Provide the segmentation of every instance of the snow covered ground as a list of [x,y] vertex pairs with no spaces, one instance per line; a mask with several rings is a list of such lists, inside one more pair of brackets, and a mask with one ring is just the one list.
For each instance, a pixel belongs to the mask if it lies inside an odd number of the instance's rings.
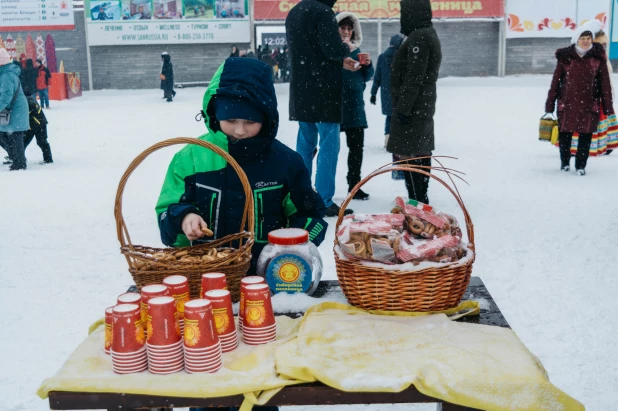
[[[559,171],[558,150],[537,140],[537,129],[550,79],[546,75],[503,78],[441,79],[436,118],[437,154],[459,157],[447,164],[465,173],[470,186],[458,185],[473,221],[478,255],[472,274],[482,278],[517,335],[544,364],[553,383],[585,404],[588,410],[611,410],[618,401],[618,353],[616,349],[618,273],[616,266],[616,190],[618,154],[589,160],[585,178]],[[34,395],[42,379],[52,375],[87,334],[87,329],[132,281],[118,247],[113,210],[117,184],[129,163],[149,145],[174,136],[197,136],[205,132],[204,124],[193,120],[201,107],[203,89],[180,89],[174,104],[165,103],[160,90],[85,92],[83,98],[52,103],[52,109],[46,112],[50,122],[49,133],[55,164],[42,166],[40,149],[33,143],[28,149],[29,168],[26,172],[9,173],[6,167],[0,169],[0,376],[0,410],[47,410],[49,404]],[[124,215],[135,244],[160,245],[153,209],[169,159],[176,150],[168,149],[154,154],[132,174],[124,196]],[[383,144],[383,117],[378,106],[367,105],[369,123],[363,168],[364,175],[390,160]],[[369,202],[352,201],[353,209],[363,212],[386,212],[394,196],[405,194],[404,183],[382,176],[367,183],[365,190],[373,196]],[[298,125],[288,121],[288,85],[277,85],[281,119],[279,139],[294,148]],[[430,197],[434,206],[445,211],[457,211],[457,204],[446,190],[431,182]],[[334,218],[330,218],[331,230],[320,249],[325,263],[325,278],[335,279],[332,245]],[[343,201],[347,191],[345,182],[347,149],[343,138],[337,177],[337,201]],[[335,410],[382,410],[385,406],[358,407],[328,407]],[[434,406],[387,407],[391,409],[434,410]],[[315,411],[316,406],[284,409]]]

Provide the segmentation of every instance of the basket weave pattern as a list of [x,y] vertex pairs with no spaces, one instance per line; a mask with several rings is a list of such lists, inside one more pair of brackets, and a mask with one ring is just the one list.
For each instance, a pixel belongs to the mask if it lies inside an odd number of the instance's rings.
[[[138,289],[149,284],[160,284],[166,276],[181,275],[188,277],[191,299],[200,298],[201,275],[210,272],[220,272],[226,274],[227,285],[234,302],[240,301],[240,282],[248,270],[251,262],[251,249],[254,242],[254,208],[252,191],[245,173],[230,155],[218,147],[195,138],[180,137],[163,141],[148,148],[132,162],[120,181],[116,197],[114,212],[120,249],[127,261],[129,270]],[[132,244],[122,213],[122,198],[127,181],[132,172],[152,153],[165,147],[179,144],[195,144],[211,150],[223,157],[234,169],[238,175],[243,187],[246,199],[239,233],[229,235],[211,242],[183,248],[156,248]],[[203,257],[214,247],[221,251],[226,249],[231,251],[227,256],[210,261],[185,261],[173,260],[168,256],[174,256],[181,252],[192,257]],[[247,231],[243,230],[247,224]]]
[[[406,311],[424,312],[444,310],[457,306],[461,301],[470,280],[474,258],[466,259],[436,267],[431,267],[415,271],[392,270],[365,265],[361,261],[341,258],[337,250],[339,243],[335,237],[335,262],[339,283],[349,303],[359,308],[371,310]],[[434,174],[424,170],[425,167],[406,164],[398,164],[384,167],[373,172],[354,187],[342,205],[335,231],[338,231],[343,219],[343,212],[357,191],[368,181],[376,176],[396,170],[417,172],[435,179],[448,189],[458,202],[463,211],[469,243],[467,248],[474,251],[474,233],[471,219],[458,193],[445,182]],[[450,175],[453,172],[441,167],[430,167],[431,170],[442,171]]]

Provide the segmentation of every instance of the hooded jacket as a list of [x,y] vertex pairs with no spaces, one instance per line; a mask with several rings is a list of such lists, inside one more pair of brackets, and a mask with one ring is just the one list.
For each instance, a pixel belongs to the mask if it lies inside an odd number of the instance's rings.
[[545,112],[553,112],[557,101],[558,120],[560,131],[565,132],[593,133],[597,130],[601,108],[606,115],[614,114],[611,85],[607,64],[607,58],[603,46],[594,42],[591,49],[582,58],[576,52],[575,45],[557,50],[556,54],[557,64],[552,80],[545,108]]
[[391,37],[389,47],[379,56],[372,86],[371,93],[372,96],[377,95],[378,89],[381,89],[381,99],[382,115],[391,116],[392,112],[391,79],[391,73],[393,57],[403,42],[404,38],[401,34],[396,34]]
[[165,80],[161,80],[160,88],[164,90],[169,90],[173,89],[174,84],[173,67],[171,60],[171,56],[167,54],[162,55],[163,63],[162,67],[161,74],[165,76]]
[[431,22],[432,14],[430,0],[401,0],[401,33],[408,37],[395,54],[392,67],[391,82],[393,113],[390,136],[386,149],[393,154],[411,156],[429,153],[434,150],[434,124],[433,119],[437,97],[436,88],[442,56],[440,42]]
[[349,47],[341,41],[335,16],[332,8],[336,0],[302,0],[289,13],[286,19],[286,33],[290,54],[290,65],[291,73],[289,107],[290,121],[342,123],[342,60],[350,54]]
[[[279,123],[276,98],[270,66],[256,59],[238,58],[228,58],[217,70],[203,98],[203,115],[208,133],[198,138],[213,144],[230,153],[246,174],[252,188],[255,207],[255,244],[252,249],[254,263],[268,240],[268,232],[283,227],[303,228],[310,232],[310,240],[319,246],[324,237],[327,225],[322,219],[326,210],[322,199],[312,188],[309,174],[299,154],[275,139]],[[201,240],[213,240],[245,230],[240,225],[245,202],[245,198],[241,183],[235,171],[222,157],[200,146],[188,145],[175,155],[169,167],[156,207],[162,242],[166,245],[179,247],[191,245],[181,229],[182,219],[189,213],[199,213],[214,233],[214,237],[206,237]],[[247,99],[261,110],[267,119],[258,135],[250,139],[234,141],[230,139],[221,131],[215,115],[214,100],[223,95],[230,97]]]
[[22,77],[22,86],[24,94],[27,96],[29,96],[37,93],[37,87],[38,69],[35,68],[31,59],[26,60],[26,67],[23,69],[21,79]]
[[[373,77],[374,71],[373,62],[367,66],[361,66],[361,69],[353,72],[342,68],[342,92],[343,100],[341,130],[352,128],[368,128],[365,110],[363,94],[366,87],[366,83]],[[337,24],[347,17],[352,19],[354,26],[354,33],[351,42],[356,48],[349,56],[358,62],[358,54],[361,53],[360,47],[363,39],[361,25],[358,19],[353,13],[347,12],[343,12],[336,15]]]
[[[10,63],[5,65],[0,66],[0,111],[9,108],[11,111],[10,121],[8,125],[4,126],[0,126],[0,132],[14,132],[27,131],[29,128],[29,119],[28,102],[21,88],[20,77],[21,68],[14,64]],[[11,107],[11,104],[15,95],[15,101]]]

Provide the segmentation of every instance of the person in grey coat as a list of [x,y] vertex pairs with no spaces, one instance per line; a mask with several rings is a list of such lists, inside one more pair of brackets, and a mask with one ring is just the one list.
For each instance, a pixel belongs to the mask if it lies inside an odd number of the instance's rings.
[[27,165],[25,156],[24,143],[24,137],[25,133],[29,128],[29,112],[27,100],[22,90],[20,80],[20,68],[11,62],[11,58],[5,48],[0,49],[0,111],[6,110],[10,110],[10,122],[6,125],[0,125],[0,144],[7,152],[12,163],[9,170],[19,170],[26,169]]
[[[387,145],[387,150],[403,159],[408,158],[410,163],[418,166],[431,167],[431,158],[416,159],[414,158],[429,156],[434,149],[434,116],[437,97],[436,86],[442,57],[440,41],[432,24],[432,11],[430,0],[401,0],[401,33],[407,37],[394,57],[391,76],[392,103],[393,107],[390,135]],[[429,203],[428,194],[429,177],[416,173],[404,172],[408,197],[424,203]]]
[[[377,66],[371,91],[370,104],[376,105],[376,98],[378,90],[380,89],[382,114],[386,116],[385,123],[385,141],[384,146],[386,147],[390,133],[391,118],[392,110],[391,77],[392,62],[395,54],[403,42],[404,38],[401,34],[394,34],[390,40],[390,45],[378,58]],[[395,180],[404,180],[403,172],[399,171],[392,171],[392,178]],[[393,161],[397,161],[394,154]]]

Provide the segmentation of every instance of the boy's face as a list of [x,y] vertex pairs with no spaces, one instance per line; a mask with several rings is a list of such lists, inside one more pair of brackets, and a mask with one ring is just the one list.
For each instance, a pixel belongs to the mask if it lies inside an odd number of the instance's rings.
[[260,131],[263,124],[247,120],[237,119],[231,119],[229,120],[224,120],[220,121],[220,125],[221,131],[229,137],[234,139],[239,140],[255,137]]

